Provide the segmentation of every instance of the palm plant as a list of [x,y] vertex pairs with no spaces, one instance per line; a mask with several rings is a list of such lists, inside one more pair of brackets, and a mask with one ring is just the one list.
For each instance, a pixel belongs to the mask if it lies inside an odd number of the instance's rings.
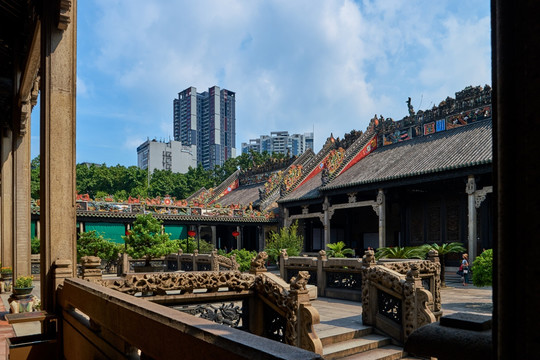
[[427,251],[424,247],[384,247],[377,249],[376,256],[377,260],[381,258],[398,259],[424,259]]
[[354,255],[354,250],[353,250],[349,248],[345,248],[346,244],[342,241],[340,241],[336,243],[331,243],[326,246],[329,248],[327,255],[328,257],[343,258],[347,256],[345,255]]
[[444,287],[446,286],[445,281],[445,265],[446,255],[450,253],[456,253],[465,252],[466,250],[461,243],[455,242],[450,243],[444,243],[440,245],[435,243],[429,244],[424,245],[427,252],[432,249],[437,251],[440,259],[441,267],[441,286]]

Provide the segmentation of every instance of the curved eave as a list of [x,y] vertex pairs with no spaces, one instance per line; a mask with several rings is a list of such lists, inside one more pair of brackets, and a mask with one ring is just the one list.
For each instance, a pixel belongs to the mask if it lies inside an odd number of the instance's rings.
[[492,165],[492,159],[486,159],[488,160],[475,161],[470,163],[450,166],[442,168],[431,169],[404,174],[395,175],[386,177],[377,178],[337,185],[331,186],[331,185],[319,188],[321,192],[325,192],[339,189],[355,187],[363,185],[373,184],[380,183],[386,183],[392,181],[413,178],[420,176],[431,175],[465,169],[470,169],[476,167],[486,165]]

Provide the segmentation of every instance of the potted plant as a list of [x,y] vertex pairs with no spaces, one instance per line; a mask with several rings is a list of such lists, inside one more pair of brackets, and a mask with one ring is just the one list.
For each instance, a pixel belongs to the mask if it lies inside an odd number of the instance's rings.
[[12,267],[8,266],[6,266],[0,268],[0,272],[2,276],[2,279],[7,280],[11,280],[13,276],[13,272]]
[[19,276],[15,281],[13,288],[13,294],[16,295],[27,295],[31,293],[34,287],[32,284],[33,284],[33,276]]

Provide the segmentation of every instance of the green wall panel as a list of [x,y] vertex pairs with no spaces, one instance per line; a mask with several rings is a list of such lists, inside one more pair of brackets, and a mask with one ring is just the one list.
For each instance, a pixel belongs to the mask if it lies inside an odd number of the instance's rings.
[[170,238],[171,240],[180,239],[186,239],[187,237],[187,227],[183,225],[164,225],[165,234],[166,233],[167,233],[171,234]]
[[99,234],[101,234],[104,238],[109,240],[112,242],[122,244],[125,242],[122,238],[125,234],[125,228],[124,224],[112,223],[106,223],[102,222],[94,223],[87,222],[85,225],[85,231],[90,231],[95,230]]

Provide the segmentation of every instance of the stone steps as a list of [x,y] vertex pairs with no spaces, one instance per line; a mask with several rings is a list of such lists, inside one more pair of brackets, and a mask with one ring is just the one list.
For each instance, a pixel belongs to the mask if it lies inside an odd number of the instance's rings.
[[353,301],[339,300],[324,298],[319,298],[311,303],[318,309],[320,316],[320,323],[315,325],[314,329],[321,341],[323,348],[323,357],[328,360],[331,359],[350,359],[385,360],[403,359],[407,354],[404,352],[402,347],[394,345],[391,338],[385,335],[377,334],[371,326],[367,326],[363,324],[361,315],[362,311],[360,303]]
[[316,332],[320,339],[323,346],[323,356],[326,360],[335,359],[345,359],[352,360],[356,359],[377,360],[388,360],[403,359],[406,354],[401,347],[393,345],[391,339],[386,336],[373,333],[373,328],[368,326],[358,325],[356,329],[352,329],[349,327],[324,327],[317,330],[316,325]]

